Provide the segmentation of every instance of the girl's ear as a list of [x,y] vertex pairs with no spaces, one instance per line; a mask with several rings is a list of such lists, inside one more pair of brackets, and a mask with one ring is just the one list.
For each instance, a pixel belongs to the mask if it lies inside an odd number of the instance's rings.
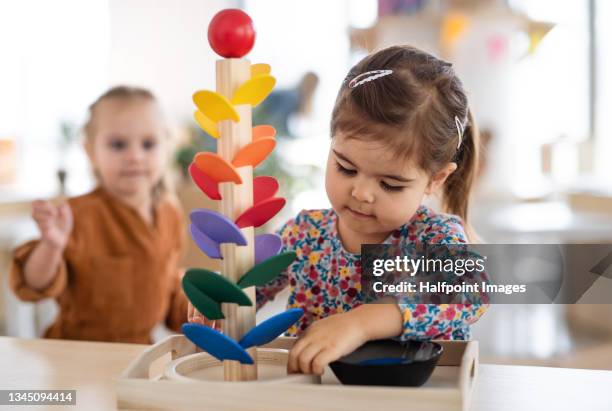
[[434,174],[431,178],[425,190],[425,194],[430,195],[435,192],[443,185],[446,180],[457,168],[457,164],[455,162],[451,162]]

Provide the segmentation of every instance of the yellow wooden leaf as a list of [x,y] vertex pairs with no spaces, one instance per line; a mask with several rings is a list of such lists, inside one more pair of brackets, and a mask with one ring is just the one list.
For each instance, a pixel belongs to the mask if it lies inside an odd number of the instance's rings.
[[271,73],[271,69],[270,65],[263,63],[257,63],[259,64],[255,64],[251,65],[251,77],[254,77],[264,75],[268,75]]
[[232,99],[232,103],[235,105],[249,104],[254,107],[261,103],[269,94],[272,90],[276,82],[275,78],[269,75],[259,75],[261,76],[254,77],[242,84],[236,91]]
[[215,138],[219,138],[219,134],[218,129],[216,123],[207,117],[198,110],[194,111],[194,117],[200,128],[211,136]]
[[206,90],[200,90],[193,95],[193,100],[199,111],[207,117],[214,123],[225,120],[231,120],[237,122],[240,120],[239,116],[232,104],[226,97],[218,93]]

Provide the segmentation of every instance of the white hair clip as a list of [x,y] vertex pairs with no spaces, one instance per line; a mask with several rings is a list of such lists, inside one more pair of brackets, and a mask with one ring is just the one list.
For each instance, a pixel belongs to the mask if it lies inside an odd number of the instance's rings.
[[354,88],[364,83],[386,76],[391,74],[394,72],[391,70],[372,70],[374,71],[369,71],[361,74],[353,78],[349,83],[348,88]]
[[457,149],[459,149],[462,142],[463,137],[464,133],[465,130],[463,125],[457,116],[454,117],[454,118],[457,129],[459,140],[458,139]]

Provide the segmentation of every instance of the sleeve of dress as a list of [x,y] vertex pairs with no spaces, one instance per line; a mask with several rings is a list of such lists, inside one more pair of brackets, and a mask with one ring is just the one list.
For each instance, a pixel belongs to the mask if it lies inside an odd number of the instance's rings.
[[182,211],[177,204],[176,213],[176,224],[177,230],[175,247],[174,248],[173,257],[176,261],[175,266],[175,275],[171,278],[169,294],[170,294],[168,310],[166,316],[165,323],[168,328],[176,332],[181,332],[181,327],[183,323],[187,322],[188,312],[188,305],[189,301],[186,296],[182,288],[182,278],[185,272],[184,268],[180,266],[186,251],[187,243],[187,234]]
[[[286,288],[290,280],[289,275],[291,264],[287,269],[283,270],[277,277],[265,285],[260,287],[256,287],[257,310],[258,310],[269,301],[273,300],[276,295],[281,291]],[[282,253],[295,250],[293,244],[295,243],[299,230],[300,218],[301,214],[295,218],[288,221],[275,233],[281,237],[282,243],[282,247],[280,252]]]
[[67,285],[67,267],[64,259],[61,260],[56,274],[54,278],[44,289],[40,290],[32,288],[26,283],[24,275],[24,267],[29,257],[39,242],[39,240],[34,240],[17,247],[13,252],[11,265],[8,278],[9,286],[20,300],[28,302],[35,302],[47,298],[54,298],[60,295],[65,289]]
[[[410,302],[411,297],[399,297],[397,301],[402,315],[403,331],[399,338],[401,340],[413,339],[424,340],[434,339],[444,335],[458,335],[464,338],[468,338],[464,330],[469,329],[469,325],[474,323],[485,313],[489,305],[489,298],[484,292],[468,294],[462,294],[462,303],[456,304],[427,304]],[[441,231],[431,238],[429,243],[442,245],[467,244],[467,238],[461,222],[458,218],[452,217],[436,224],[436,229]],[[484,271],[464,282],[489,282],[488,275]]]

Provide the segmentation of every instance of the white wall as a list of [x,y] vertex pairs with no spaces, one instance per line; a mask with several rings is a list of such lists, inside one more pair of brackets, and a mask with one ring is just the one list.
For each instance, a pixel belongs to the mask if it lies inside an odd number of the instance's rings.
[[171,123],[190,121],[194,107],[190,97],[196,90],[204,88],[214,89],[215,85],[214,62],[218,57],[209,46],[207,38],[208,24],[215,13],[224,8],[237,7],[237,1],[227,0],[184,0],[178,1],[156,0],[109,0],[110,18],[111,50],[109,60],[109,80],[111,85],[125,83],[150,88],[159,98]]
[[58,155],[61,120],[80,123],[88,105],[106,84],[106,74],[109,48],[107,0],[92,0],[85,2],[77,0],[58,0],[51,2],[31,0],[0,2],[0,136],[15,139],[18,153],[16,180],[10,189],[17,192],[17,197],[30,195],[43,196],[54,194],[58,186],[55,174],[57,167],[68,161],[73,169],[78,169],[69,180],[69,185],[82,187],[88,184],[87,165],[82,152],[70,152],[65,158]]

